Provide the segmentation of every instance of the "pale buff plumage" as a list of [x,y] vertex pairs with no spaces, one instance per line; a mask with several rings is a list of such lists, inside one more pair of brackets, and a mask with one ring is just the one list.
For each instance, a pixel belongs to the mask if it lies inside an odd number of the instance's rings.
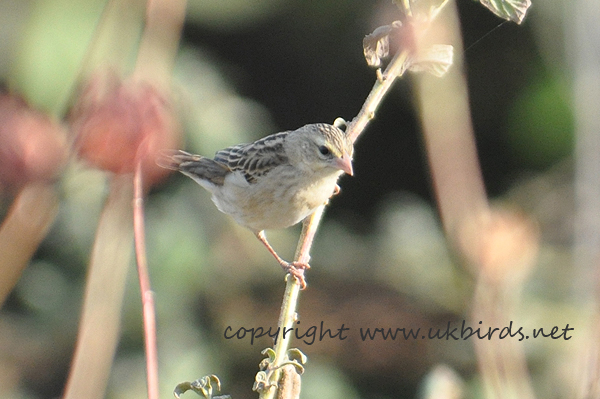
[[278,256],[265,237],[264,230],[284,228],[294,225],[313,213],[316,208],[326,203],[337,190],[337,180],[342,173],[352,174],[352,159],[353,147],[343,131],[329,124],[308,124],[296,130],[277,133],[248,144],[241,144],[218,151],[213,159],[178,151],[166,152],[157,162],[160,166],[179,171],[193,179],[212,194],[212,199],[219,210],[232,216],[236,222],[252,231],[286,270],[297,276],[304,286],[303,276],[297,272],[297,268],[305,268],[309,265],[287,262]]

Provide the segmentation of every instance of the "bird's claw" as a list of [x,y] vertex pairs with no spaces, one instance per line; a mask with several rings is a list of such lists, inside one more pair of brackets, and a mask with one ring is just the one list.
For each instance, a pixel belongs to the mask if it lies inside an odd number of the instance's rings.
[[295,262],[290,262],[292,263],[288,265],[296,269],[300,269],[302,270],[309,269],[312,267],[307,263],[306,263],[294,261]]
[[290,263],[286,261],[286,264],[282,264],[283,269],[288,273],[297,279],[300,285],[303,291],[307,286],[304,275],[304,271],[307,269],[310,269],[310,265],[307,263],[297,262],[295,261]]

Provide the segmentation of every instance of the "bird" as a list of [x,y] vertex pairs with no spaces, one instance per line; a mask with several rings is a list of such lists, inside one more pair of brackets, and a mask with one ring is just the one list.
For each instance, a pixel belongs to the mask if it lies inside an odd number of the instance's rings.
[[298,279],[303,290],[306,286],[303,269],[311,268],[308,263],[288,262],[281,258],[269,243],[264,231],[271,229],[283,229],[296,224],[308,217],[320,206],[326,204],[331,196],[339,192],[338,179],[342,174],[353,175],[352,157],[353,153],[353,143],[342,130],[335,126],[324,123],[306,124],[298,129],[272,134],[251,143],[235,145],[216,152],[213,159],[179,150],[163,150],[156,162],[159,166],[180,172],[189,177],[212,194],[212,200],[220,211],[231,216],[238,224],[250,230],[274,257],[284,270]]

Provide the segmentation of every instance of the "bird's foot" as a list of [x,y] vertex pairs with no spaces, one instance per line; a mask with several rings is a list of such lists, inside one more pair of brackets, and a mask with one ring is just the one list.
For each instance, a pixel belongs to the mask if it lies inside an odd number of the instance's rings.
[[310,265],[307,263],[298,262],[294,261],[295,262],[286,262],[281,264],[284,271],[288,273],[297,279],[300,285],[303,291],[307,286],[304,275],[304,271],[307,269],[310,269]]

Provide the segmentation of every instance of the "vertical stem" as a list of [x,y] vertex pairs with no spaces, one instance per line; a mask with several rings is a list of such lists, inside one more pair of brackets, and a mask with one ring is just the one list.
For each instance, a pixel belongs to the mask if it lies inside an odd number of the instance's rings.
[[598,272],[600,264],[600,180],[598,174],[600,167],[600,118],[598,114],[598,105],[600,101],[600,32],[597,28],[597,22],[600,17],[600,9],[596,0],[575,0],[565,10],[570,14],[565,25],[567,41],[566,48],[569,52],[567,59],[571,61],[573,80],[572,84],[573,108],[575,123],[575,151],[574,155],[575,167],[575,200],[573,290],[573,295],[578,307],[587,310],[589,321],[588,339],[582,338],[577,349],[572,355],[573,371],[572,375],[579,385],[575,387],[577,398],[600,398],[600,346],[597,338],[600,333],[600,284]]
[[576,211],[574,252],[575,258],[574,293],[582,303],[598,299],[598,282],[597,273],[600,256],[600,180],[597,175],[600,168],[600,119],[598,115],[598,105],[600,101],[600,55],[597,50],[600,46],[600,32],[596,28],[600,12],[597,1],[593,0],[577,0],[570,8],[574,14],[574,20],[567,24],[570,30],[572,55],[574,80],[573,91],[576,141],[575,152],[575,179]]
[[51,185],[41,184],[32,184],[23,188],[14,201],[5,219],[0,227],[0,273],[2,277],[0,283],[0,307],[19,279],[22,272],[28,264],[31,258],[48,231],[58,211],[58,200],[54,189]]
[[[535,258],[533,253],[537,253],[536,238],[530,235],[524,221],[515,221],[491,209],[487,198],[478,160],[470,114],[468,94],[465,76],[461,70],[462,60],[458,59],[442,80],[426,75],[415,80],[427,153],[433,185],[440,214],[447,237],[476,269],[477,283],[473,300],[474,304],[473,319],[495,325],[505,325],[511,320],[512,310],[510,304],[517,302],[519,285],[510,286],[511,274],[522,273]],[[488,340],[475,340],[475,350],[487,395],[490,399],[535,398],[527,368],[522,343],[509,340],[493,343]],[[452,12],[440,16],[434,29],[430,29],[427,36],[419,36],[416,48],[425,50],[435,43],[448,41],[460,46],[460,34],[456,7],[452,6]],[[518,233],[525,229],[526,234]]]
[[[480,169],[472,126],[466,80],[462,68],[462,60],[458,51],[455,54],[454,65],[442,79],[426,74],[418,75],[415,80],[416,95],[420,110],[422,127],[431,176],[439,210],[445,231],[450,239],[455,239],[461,223],[470,218],[489,212],[489,207]],[[439,14],[435,26],[427,30],[427,35],[418,35],[417,48],[424,51],[435,43],[449,42],[455,47],[460,46],[459,24],[454,3],[450,12]]]
[[56,103],[53,114],[65,116],[69,107],[76,102],[80,92],[76,86],[88,80],[90,76],[100,70],[107,69],[119,75],[126,73],[130,55],[138,45],[139,37],[142,27],[142,19],[145,0],[107,0],[80,65],[77,73],[74,77],[71,93],[62,100]]
[[171,74],[178,47],[180,34],[185,17],[186,0],[147,0],[146,7],[146,14],[144,31],[142,35],[135,67],[134,74],[138,79],[150,81],[164,90],[170,88]]
[[[518,341],[507,339],[494,342],[488,339],[476,339],[474,343],[477,360],[487,399],[534,399],[535,395],[530,383],[530,378],[522,346]],[[484,276],[479,276],[476,283],[473,301],[473,310],[471,314],[474,321],[484,321],[487,326],[507,326],[514,317],[513,305],[520,299],[520,288],[496,282],[492,283],[486,280]]]
[[[150,280],[146,257],[145,236],[144,213],[144,203],[142,161],[143,157],[139,157],[134,178],[134,192],[133,221],[134,227],[135,249],[143,312],[145,345],[148,392],[148,399],[159,399],[158,367],[158,363],[154,298],[151,288]],[[141,148],[146,147],[142,143]]]
[[[290,346],[291,340],[293,336],[291,328],[296,320],[296,310],[300,288],[300,284],[296,278],[288,274],[286,277],[286,287],[279,319],[278,325],[280,329],[277,342],[275,346],[275,359],[269,368],[274,371],[270,379],[273,383],[266,391],[260,395],[260,399],[272,399],[277,397],[278,385],[281,374],[281,367],[283,362],[287,360],[287,352]],[[285,332],[290,330],[290,334]]]
[[105,397],[105,391],[119,337],[121,310],[131,253],[131,202],[132,190],[131,176],[114,176],[110,185],[110,193],[101,215],[92,252],[86,284],[83,307],[74,357],[65,390],[64,399],[101,399]]

